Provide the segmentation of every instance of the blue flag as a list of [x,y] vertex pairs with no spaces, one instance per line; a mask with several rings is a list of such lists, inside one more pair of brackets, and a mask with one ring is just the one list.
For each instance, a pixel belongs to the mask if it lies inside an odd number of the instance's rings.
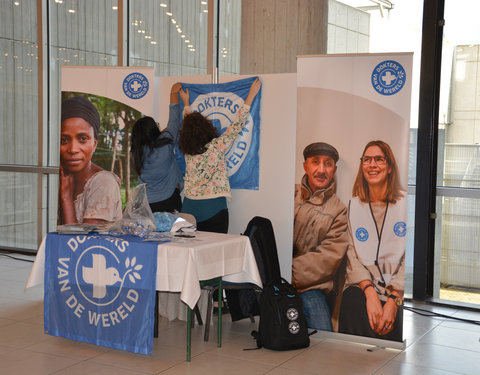
[[156,270],[157,260],[157,244],[142,242],[139,238],[132,236],[117,237],[104,235],[64,235],[49,233],[46,240],[45,278],[44,305],[44,327],[47,334],[143,354],[151,354],[153,342]]
[[[221,135],[235,119],[238,111],[243,104],[256,77],[236,81],[218,84],[194,84],[182,83],[182,89],[189,89],[190,99],[190,104],[192,111],[199,112],[211,121]],[[256,96],[251,106],[250,113],[244,127],[226,154],[226,160],[229,173],[229,181],[231,189],[242,189],[259,190],[259,159],[260,129],[260,112],[261,90]],[[176,144],[175,152],[176,158],[181,170],[185,174],[185,161],[183,155]]]

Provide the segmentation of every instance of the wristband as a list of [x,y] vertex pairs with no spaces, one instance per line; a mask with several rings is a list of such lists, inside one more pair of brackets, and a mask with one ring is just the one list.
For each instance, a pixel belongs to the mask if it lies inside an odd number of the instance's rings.
[[370,283],[368,284],[362,288],[362,292],[365,292],[366,289],[370,287],[374,287],[373,283]]

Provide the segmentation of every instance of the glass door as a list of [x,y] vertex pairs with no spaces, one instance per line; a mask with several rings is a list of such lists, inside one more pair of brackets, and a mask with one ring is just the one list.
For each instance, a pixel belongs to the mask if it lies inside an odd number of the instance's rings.
[[480,308],[480,229],[480,46],[480,25],[476,19],[480,6],[477,0],[445,0],[445,23],[443,35],[439,115],[437,194],[434,282],[433,298],[443,301],[451,301],[458,304],[472,304]]

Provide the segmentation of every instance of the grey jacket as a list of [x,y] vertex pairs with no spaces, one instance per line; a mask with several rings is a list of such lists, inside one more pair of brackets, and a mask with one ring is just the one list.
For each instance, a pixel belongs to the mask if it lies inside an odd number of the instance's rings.
[[[322,290],[326,295],[334,289],[337,272],[344,258],[349,244],[347,230],[347,208],[336,195],[336,184],[334,180],[329,187],[312,192],[307,183],[307,177],[303,176],[301,185],[295,185],[294,227],[292,271],[292,284],[300,292],[315,289]],[[340,275],[343,280],[344,275]]]

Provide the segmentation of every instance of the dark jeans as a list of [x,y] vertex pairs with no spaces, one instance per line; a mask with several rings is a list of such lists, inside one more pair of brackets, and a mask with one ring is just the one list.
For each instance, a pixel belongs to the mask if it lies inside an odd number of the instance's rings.
[[212,217],[206,220],[197,223],[197,230],[202,231],[214,232],[219,233],[228,233],[229,217],[228,208],[220,211]]
[[328,331],[332,331],[333,329],[331,319],[331,315],[329,307],[325,295],[322,291],[318,290],[310,290],[299,294],[300,295],[302,302],[304,314],[307,322],[307,327],[313,329]]
[[[352,286],[346,289],[343,293],[339,319],[339,332],[342,333],[378,338],[395,341],[402,341],[403,321],[403,311],[402,306],[398,308],[393,330],[385,335],[377,335],[371,328],[369,322],[366,306],[366,297],[360,288]],[[381,301],[383,307],[385,302]]]
[[150,208],[151,208],[152,212],[172,212],[176,210],[179,212],[181,211],[182,203],[180,193],[180,191],[177,187],[171,197],[165,200],[160,201],[152,203],[149,204]]

